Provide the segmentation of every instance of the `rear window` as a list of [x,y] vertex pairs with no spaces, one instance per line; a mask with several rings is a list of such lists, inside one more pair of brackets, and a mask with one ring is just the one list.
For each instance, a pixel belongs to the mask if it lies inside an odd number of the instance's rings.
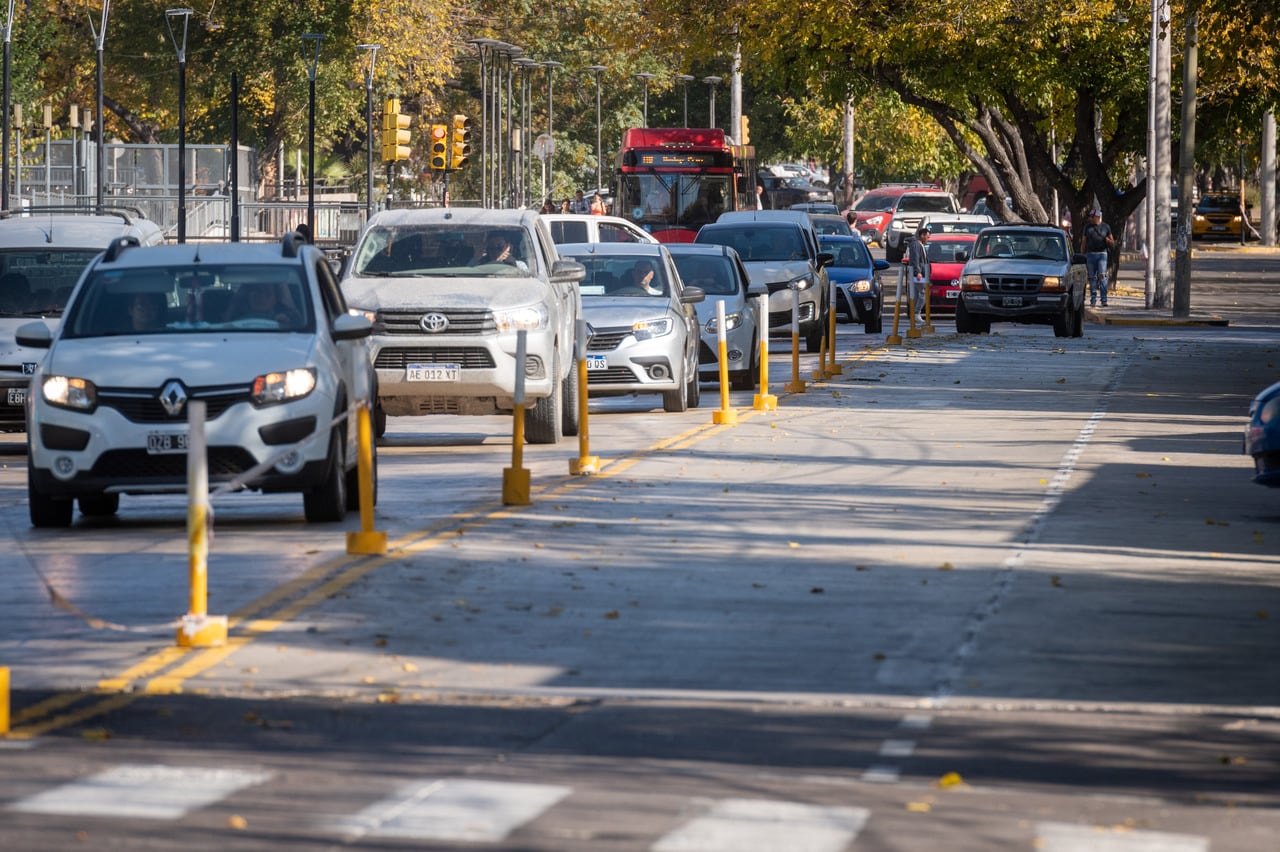
[[732,261],[724,256],[675,255],[674,260],[681,279],[686,285],[701,288],[709,295],[733,295],[739,292],[739,287],[733,274]]
[[587,223],[579,220],[554,220],[549,223],[553,241],[558,244],[590,242]]
[[941,193],[936,194],[918,195],[906,195],[902,197],[897,209],[906,212],[956,212],[956,207],[951,196]]
[[803,236],[798,226],[774,226],[755,224],[750,227],[717,226],[701,228],[694,242],[727,246],[735,249],[743,261],[779,261],[804,260],[807,256]]
[[96,249],[12,250],[0,253],[0,315],[17,316],[47,316],[60,314],[83,270],[101,250]]

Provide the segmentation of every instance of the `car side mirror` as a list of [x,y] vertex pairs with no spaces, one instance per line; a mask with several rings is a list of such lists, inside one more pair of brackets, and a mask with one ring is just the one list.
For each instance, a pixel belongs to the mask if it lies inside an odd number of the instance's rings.
[[361,339],[371,335],[373,328],[372,322],[366,316],[347,313],[337,316],[332,325],[331,335],[335,341]]
[[817,268],[820,269],[833,265],[834,261],[834,255],[830,252],[819,252],[817,256]]
[[888,269],[892,266],[887,260],[881,259],[873,259],[873,269],[877,271],[883,271]]
[[571,283],[575,284],[583,280],[586,276],[586,268],[578,261],[567,259],[559,259],[553,263],[550,279],[553,283]]
[[750,297],[768,295],[768,289],[766,285],[760,282],[750,281],[747,288],[747,295]]
[[43,322],[31,322],[21,326],[16,330],[15,339],[19,345],[34,348],[50,348],[52,341],[52,333],[49,327]]
[[683,304],[692,304],[704,301],[706,297],[705,291],[701,288],[697,287],[684,287],[679,301]]

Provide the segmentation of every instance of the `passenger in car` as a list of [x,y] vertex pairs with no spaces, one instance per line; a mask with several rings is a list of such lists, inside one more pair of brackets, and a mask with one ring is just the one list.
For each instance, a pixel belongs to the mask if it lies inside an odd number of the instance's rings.
[[527,272],[528,266],[520,258],[512,243],[510,236],[506,232],[496,231],[488,234],[485,241],[485,252],[477,262],[481,265],[485,264],[500,263],[519,268]]
[[139,292],[132,295],[128,306],[129,328],[135,331],[149,331],[161,328],[165,325],[167,309],[167,301],[164,293],[152,292]]
[[252,319],[268,319],[276,321],[281,328],[291,328],[301,325],[301,315],[289,304],[282,285],[271,282],[250,282],[240,286],[232,300],[229,312],[229,320]]

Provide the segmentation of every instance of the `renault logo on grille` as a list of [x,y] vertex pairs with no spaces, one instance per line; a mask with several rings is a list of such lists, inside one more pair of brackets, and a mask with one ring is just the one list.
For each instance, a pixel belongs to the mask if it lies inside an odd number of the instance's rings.
[[166,413],[171,416],[178,416],[182,411],[188,399],[186,390],[180,381],[174,380],[165,384],[160,393],[159,400]]
[[446,315],[438,312],[424,314],[419,323],[421,328],[428,333],[436,333],[441,332],[447,329],[449,325],[449,321]]

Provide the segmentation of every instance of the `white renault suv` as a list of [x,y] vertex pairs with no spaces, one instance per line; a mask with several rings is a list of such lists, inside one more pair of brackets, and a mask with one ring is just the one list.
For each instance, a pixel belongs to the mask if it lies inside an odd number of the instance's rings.
[[70,525],[74,499],[85,516],[112,515],[119,509],[120,494],[182,493],[187,488],[188,400],[204,400],[210,485],[235,482],[262,492],[301,492],[308,522],[338,521],[357,506],[355,405],[375,392],[366,343],[372,327],[368,319],[350,314],[322,252],[291,233],[279,244],[194,244],[142,247],[132,238],[120,238],[85,269],[56,332],[43,322],[31,322],[17,330],[18,343],[48,350],[32,378],[28,414],[28,493],[31,524],[40,528]]

